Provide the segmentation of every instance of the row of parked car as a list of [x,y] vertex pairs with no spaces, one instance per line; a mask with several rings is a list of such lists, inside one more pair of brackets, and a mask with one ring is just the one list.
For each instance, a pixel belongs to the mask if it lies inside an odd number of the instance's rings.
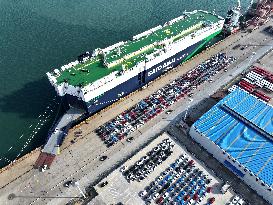
[[244,202],[243,198],[239,197],[241,196],[236,195],[227,205],[246,205],[245,200]]
[[272,92],[273,90],[273,83],[270,81],[273,79],[273,75],[261,68],[254,66],[254,67],[251,71],[246,74],[246,76],[239,81],[238,86],[239,86],[243,89],[249,93],[254,95],[262,100],[266,102],[269,102],[271,99],[271,97],[270,97],[260,90],[263,89],[268,92]]
[[226,67],[233,62],[236,58],[229,57],[224,53],[219,53],[217,54],[196,67],[185,75],[181,76],[169,84],[160,89],[151,95],[142,100],[131,108],[125,111],[113,119],[96,129],[96,132],[105,143],[109,147],[119,141],[123,139],[150,120],[161,113],[165,110],[170,106],[183,97],[187,94],[191,96],[190,91],[197,88],[200,84],[208,80],[212,76],[218,73],[222,69],[226,70]]
[[[208,193],[212,191],[212,188],[207,186],[212,182],[205,173],[194,165],[194,160],[190,160],[184,153],[178,158],[176,159],[174,163],[170,164],[168,168],[164,171],[142,191],[138,195],[144,200],[145,204],[150,204],[153,200],[156,204],[167,205],[186,205],[201,204],[202,200]],[[209,203],[213,203],[215,199],[210,199]]]
[[128,168],[124,166],[120,170],[128,182],[137,180],[136,181],[140,182],[144,179],[151,173],[153,172],[155,168],[168,158],[173,152],[172,149],[173,151],[174,144],[168,139],[169,138],[165,139],[151,150],[134,164]]

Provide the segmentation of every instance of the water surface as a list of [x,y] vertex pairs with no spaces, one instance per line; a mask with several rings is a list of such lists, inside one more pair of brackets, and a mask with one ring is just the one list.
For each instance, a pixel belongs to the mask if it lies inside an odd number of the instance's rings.
[[[48,130],[58,111],[58,100],[54,101],[54,90],[47,81],[45,73],[75,59],[77,55],[88,50],[90,51],[98,47],[103,48],[122,40],[128,39],[133,35],[144,31],[181,15],[185,10],[190,11],[196,9],[201,9],[215,12],[220,15],[225,16],[227,9],[236,4],[236,0],[162,0],[83,0],[79,1],[65,0],[0,0],[0,101],[0,167],[5,165],[18,156],[26,153],[43,144],[46,138]],[[245,10],[250,1],[244,0],[242,4]]]

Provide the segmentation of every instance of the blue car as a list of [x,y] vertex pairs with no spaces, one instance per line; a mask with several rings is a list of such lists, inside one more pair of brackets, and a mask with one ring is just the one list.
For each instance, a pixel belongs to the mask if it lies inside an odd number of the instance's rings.
[[198,182],[199,187],[200,186],[204,184],[204,182],[205,181],[201,180],[199,181]]
[[172,187],[171,185],[167,190],[167,192],[172,192],[174,189],[173,185]]
[[180,183],[178,182],[177,181],[174,185],[177,187],[180,187]]
[[182,183],[183,182],[185,178],[184,177],[180,177],[182,178],[179,178],[177,182]]
[[196,183],[195,181],[194,181],[193,180],[190,184],[191,187],[197,184]]
[[177,168],[177,164],[175,163],[173,163],[169,166],[174,169],[176,166]]
[[203,193],[206,191],[202,189],[200,189],[199,188],[198,193],[200,196],[204,194]]
[[171,175],[167,175],[165,178],[165,180],[169,180],[173,178]]
[[186,203],[183,199],[181,202],[180,200],[180,205],[186,205]]
[[183,190],[186,192],[188,192],[190,188],[188,186]]
[[118,138],[115,136],[113,136],[112,139],[114,142],[118,142]]
[[177,202],[181,201],[182,199],[182,197],[181,196],[177,196],[175,200]]
[[198,190],[196,189],[198,188],[196,184],[194,187],[193,185],[193,190]]
[[186,193],[185,191],[181,191],[179,194],[179,196],[183,197]]
[[162,186],[165,184],[165,180],[162,180],[158,183]]
[[191,190],[189,194],[191,195],[191,196],[195,194],[195,191],[193,190]]

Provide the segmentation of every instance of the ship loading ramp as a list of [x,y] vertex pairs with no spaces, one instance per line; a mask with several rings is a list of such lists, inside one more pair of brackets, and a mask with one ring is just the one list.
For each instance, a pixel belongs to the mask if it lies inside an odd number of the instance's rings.
[[55,158],[55,156],[59,154],[60,152],[60,146],[62,143],[66,135],[72,124],[79,120],[81,116],[83,116],[84,112],[85,111],[81,110],[71,107],[58,121],[53,129],[53,132],[50,132],[48,138],[47,142],[41,152],[40,155],[35,163],[34,168],[44,167],[46,164],[48,168],[50,166]]

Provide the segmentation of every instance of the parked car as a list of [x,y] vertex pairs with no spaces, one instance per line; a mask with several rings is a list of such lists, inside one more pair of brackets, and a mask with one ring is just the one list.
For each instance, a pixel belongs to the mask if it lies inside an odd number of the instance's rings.
[[100,186],[101,187],[106,187],[104,186],[108,185],[108,181],[105,181],[101,183]]
[[73,184],[73,181],[71,180],[66,181],[63,185],[63,186],[69,188],[67,187],[71,187],[69,186]]
[[102,156],[98,159],[101,161],[105,161],[107,158],[107,156]]
[[209,203],[212,204],[215,202],[215,198],[213,197],[209,199]]

